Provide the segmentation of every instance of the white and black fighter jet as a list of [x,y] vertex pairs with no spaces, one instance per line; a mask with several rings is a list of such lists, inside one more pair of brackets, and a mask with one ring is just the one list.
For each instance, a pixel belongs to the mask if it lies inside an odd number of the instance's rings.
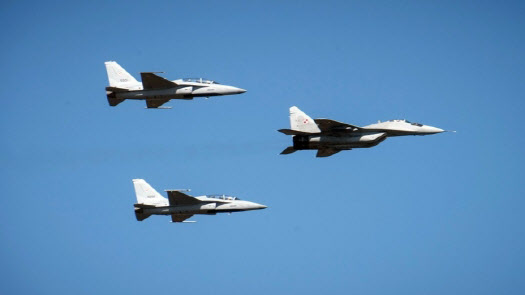
[[392,120],[361,127],[328,119],[312,119],[298,108],[294,106],[290,108],[290,119],[291,129],[281,129],[277,131],[293,136],[293,145],[285,149],[281,154],[289,154],[299,150],[318,150],[316,157],[327,157],[344,150],[350,150],[354,148],[369,148],[377,145],[389,137],[409,135],[426,135],[444,132],[443,129],[411,122],[404,120]]
[[165,103],[172,99],[181,99],[190,100],[196,97],[206,97],[226,95],[239,94],[246,92],[244,89],[226,85],[222,85],[214,81],[201,78],[188,78],[171,81],[159,76],[152,72],[142,72],[141,77],[142,83],[138,81],[118,64],[114,61],[107,61],[105,64],[108,76],[110,86],[106,88],[107,98],[110,106],[115,106],[127,99],[146,100],[147,108],[159,108]]
[[193,197],[181,192],[187,190],[166,190],[168,196],[168,200],[162,196],[143,179],[133,179],[137,202],[134,206],[136,218],[139,222],[153,215],[171,215],[172,222],[190,222],[185,220],[196,214],[214,215],[217,213],[229,213],[243,211],[262,209],[268,208],[266,206],[252,202],[240,200],[239,198],[226,195],[209,195]]

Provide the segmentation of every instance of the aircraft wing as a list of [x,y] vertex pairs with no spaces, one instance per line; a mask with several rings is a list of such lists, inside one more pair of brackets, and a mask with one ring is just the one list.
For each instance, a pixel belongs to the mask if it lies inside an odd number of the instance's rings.
[[[331,131],[336,131],[337,129],[344,130],[352,131],[355,129],[359,130],[361,128],[357,126],[329,119],[324,119],[320,118],[322,119],[314,119],[315,122],[318,126],[320,130],[324,132]],[[347,129],[350,128],[350,130]]]
[[[146,100],[147,108],[158,108],[161,106],[165,103],[169,101],[171,99],[148,99]],[[163,107],[166,108],[172,108],[170,107]]]
[[316,157],[328,157],[341,151],[340,149],[326,148],[322,148],[324,149],[319,149],[316,155]]
[[106,87],[106,91],[117,92],[129,92],[130,90],[128,89],[116,87],[114,87],[108,86],[110,87]]
[[177,206],[195,204],[200,202],[199,200],[193,197],[183,193],[179,191],[167,190],[169,202],[170,206]]
[[143,72],[142,71],[141,76],[144,91],[145,90],[159,89],[172,88],[178,86],[177,84],[153,73]]
[[182,222],[189,218],[190,218],[194,215],[192,214],[171,214],[172,222]]
[[305,132],[296,130],[286,129],[279,129],[278,131],[286,135],[304,135],[319,134],[317,133]]

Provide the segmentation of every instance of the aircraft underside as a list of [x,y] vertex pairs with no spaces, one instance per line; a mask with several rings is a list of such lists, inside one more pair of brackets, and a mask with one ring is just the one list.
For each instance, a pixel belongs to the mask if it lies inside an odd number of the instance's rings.
[[210,97],[223,95],[218,93],[194,94],[161,94],[153,95],[149,92],[147,96],[142,93],[138,93],[128,92],[122,93],[108,92],[107,96],[110,106],[115,106],[124,101],[125,100],[145,100],[148,108],[158,108],[169,101],[173,99],[186,100],[191,100],[196,97]]
[[218,210],[212,209],[208,210],[204,209],[194,209],[186,208],[168,207],[146,208],[139,208],[135,207],[135,213],[137,221],[141,221],[153,215],[171,215],[173,218],[179,216],[183,218],[186,217],[198,214],[203,215],[215,215],[218,213],[231,213],[245,211],[249,211],[245,209],[238,209]]
[[230,213],[235,212],[246,211],[250,209],[242,209],[224,208],[222,209],[214,203],[210,203],[203,205],[200,204],[196,205],[180,206],[172,207],[168,206],[156,207],[146,207],[140,208],[140,204],[136,204],[135,212],[142,214],[153,215],[161,215],[184,214],[201,214],[214,215],[218,213]]
[[115,97],[119,99],[123,99],[146,100],[156,100],[187,99],[191,99],[195,97],[204,97],[219,96],[222,94],[217,93],[195,94],[156,94],[156,95],[149,93],[146,95],[142,94],[124,93],[117,93]]
[[355,148],[368,148],[376,146],[388,137],[394,136],[417,135],[426,135],[444,132],[444,130],[436,127],[410,122],[406,120],[390,120],[369,125],[362,127],[329,119],[323,118],[313,119],[294,105],[289,109],[290,117],[290,129],[279,129],[278,131],[284,134],[293,136],[293,145],[285,148],[281,153],[283,155],[291,154],[299,150],[317,150],[316,157],[329,157],[343,150],[349,150]]
[[303,136],[297,135],[293,137],[293,148],[297,150],[314,150],[327,148],[341,150],[347,150],[355,148],[369,148],[377,145],[386,139],[387,137],[385,133],[378,133],[374,134],[363,134],[352,136]]

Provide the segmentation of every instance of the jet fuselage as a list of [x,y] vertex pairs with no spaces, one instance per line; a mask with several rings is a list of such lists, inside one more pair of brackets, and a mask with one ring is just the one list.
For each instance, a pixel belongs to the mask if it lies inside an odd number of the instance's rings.
[[248,201],[241,200],[237,197],[225,195],[207,195],[198,197],[194,197],[181,192],[181,190],[166,190],[169,198],[166,198],[161,195],[143,179],[133,179],[137,201],[134,205],[135,216],[138,221],[142,221],[152,215],[171,215],[172,222],[182,222],[196,214],[214,215],[217,213],[227,213],[263,209],[268,207],[261,204]]
[[286,148],[280,154],[291,154],[298,150],[318,150],[316,157],[328,157],[343,150],[349,150],[355,148],[369,148],[377,145],[389,137],[412,135],[426,135],[444,132],[443,129],[403,120],[392,120],[361,127],[329,119],[320,118],[318,119],[313,119],[296,107],[296,105],[289,108],[290,114],[290,129],[279,129],[278,131],[284,134],[293,136],[293,145]]
[[171,81],[159,76],[152,72],[141,72],[141,82],[138,81],[115,61],[105,61],[106,70],[108,75],[109,87],[106,87],[106,95],[110,106],[116,106],[127,99],[138,100],[145,100],[148,108],[170,108],[161,106],[172,99],[183,99],[190,100],[196,97],[206,97],[239,94],[246,92],[246,90],[236,87],[221,84],[214,81],[201,78],[188,78],[175,80]]
[[246,92],[246,90],[231,86],[212,83],[184,82],[181,80],[172,81],[178,85],[178,86],[170,88],[162,89],[143,90],[141,86],[127,92],[118,92],[114,94],[116,99],[136,99],[140,100],[149,99],[158,99],[162,100],[169,99],[191,99],[195,97],[206,97],[226,95],[239,94]]
[[362,127],[357,131],[350,128],[337,130],[337,133],[332,133],[309,135],[295,135],[293,138],[293,146],[295,150],[312,149],[333,148],[343,150],[355,148],[365,148],[374,147],[389,137],[412,135],[426,135],[444,132],[444,130],[438,128],[417,123],[413,123],[403,120],[393,120],[382,122]]
[[314,149],[319,149],[328,147],[340,149],[342,150],[356,148],[366,148],[375,146],[386,139],[387,135],[383,132],[379,133],[372,133],[350,134],[341,136],[325,135],[295,135],[293,138],[293,146],[295,150]]
[[143,214],[154,215],[188,214],[201,214],[214,215],[218,213],[227,213],[263,209],[268,207],[257,203],[247,201],[239,200],[223,201],[219,202],[215,201],[211,198],[203,197],[196,197],[203,202],[201,203],[188,205],[174,206],[159,206],[151,208],[139,208]]

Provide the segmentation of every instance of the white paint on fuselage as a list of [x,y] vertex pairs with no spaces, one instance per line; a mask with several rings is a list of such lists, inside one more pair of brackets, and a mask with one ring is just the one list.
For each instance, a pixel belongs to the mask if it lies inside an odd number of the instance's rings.
[[244,89],[228,85],[204,83],[192,82],[186,82],[182,80],[175,80],[171,82],[177,83],[177,87],[162,89],[144,90],[142,86],[136,88],[132,91],[116,93],[116,98],[121,99],[191,99],[194,97],[204,97],[228,95],[239,94],[246,92]]
[[384,122],[380,122],[362,127],[362,129],[370,131],[375,131],[386,132],[390,138],[392,136],[413,135],[426,135],[444,132],[445,130],[431,126],[419,124],[420,123],[412,123],[405,120],[391,120]]
[[[383,141],[388,137],[412,135],[429,135],[444,132],[444,130],[436,127],[409,122],[405,120],[390,120],[392,121],[381,122],[362,127],[357,130],[346,133],[344,132],[338,135],[322,134],[308,136],[308,149],[334,148],[338,149],[367,148],[375,146]],[[294,147],[297,149],[302,149],[300,143],[296,145],[294,140]]]
[[153,208],[143,208],[145,214],[158,215],[185,214],[204,214],[225,213],[239,211],[245,211],[262,209],[267,208],[267,206],[253,202],[241,200],[228,200],[212,198],[206,196],[194,197],[203,203],[198,204],[177,206],[169,206],[169,204],[161,204]]
[[411,122],[404,120],[392,120],[361,127],[329,119],[323,119],[321,118],[312,120],[310,116],[303,112],[297,106],[293,106],[289,108],[290,116],[290,129],[281,129],[279,131],[287,135],[293,135],[293,146],[285,149],[281,154],[289,154],[299,150],[319,150],[317,157],[326,157],[334,154],[342,150],[346,150],[356,148],[369,148],[377,145],[383,141],[388,137],[411,135],[426,135],[444,132],[444,130],[436,127]]
[[314,149],[318,149],[324,147],[328,145],[333,148],[346,149],[362,147],[369,147],[373,145],[376,145],[382,141],[386,138],[386,133],[356,133],[354,134],[350,134],[343,136],[328,136],[330,135],[310,136],[309,138],[310,148]]

